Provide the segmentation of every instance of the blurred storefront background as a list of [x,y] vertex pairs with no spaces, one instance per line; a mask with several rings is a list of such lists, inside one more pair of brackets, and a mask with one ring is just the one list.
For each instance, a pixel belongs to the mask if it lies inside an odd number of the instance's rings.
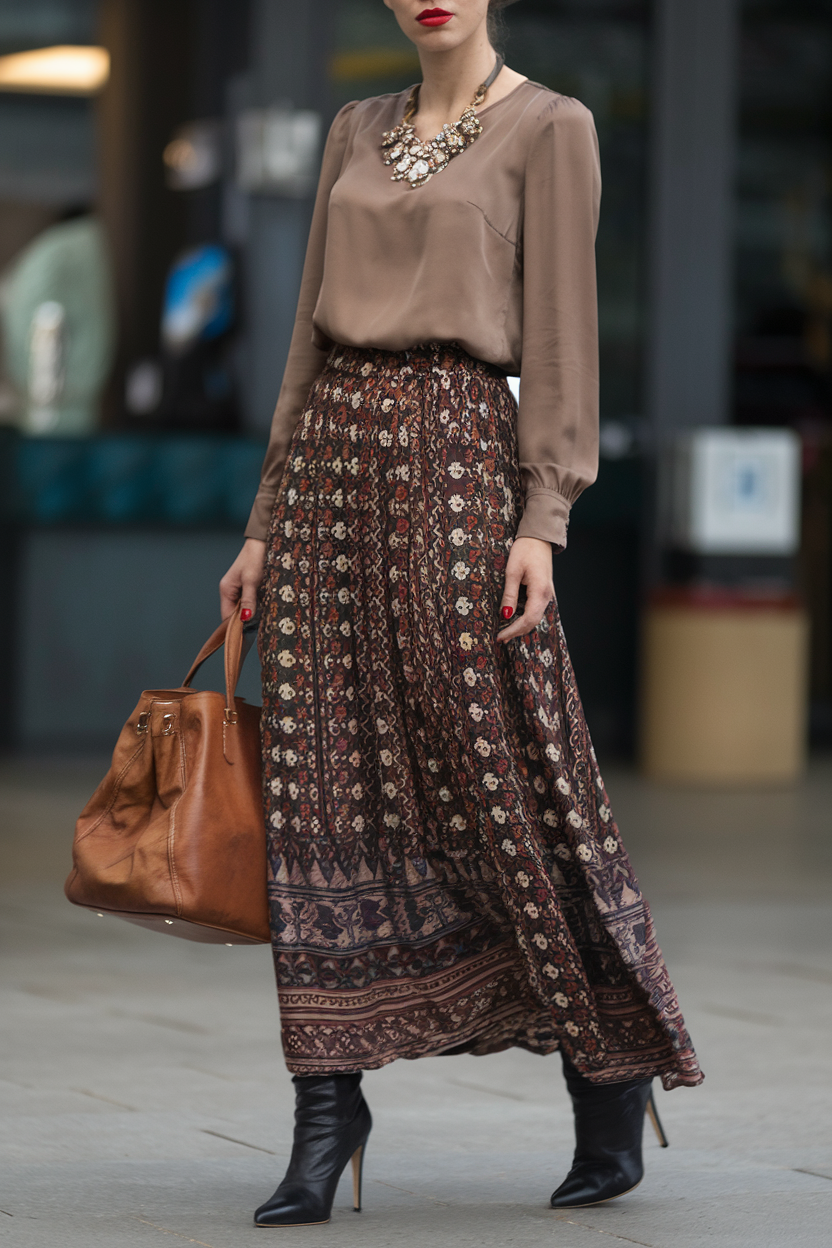
[[[289,340],[322,139],[334,112],[347,100],[404,88],[419,77],[415,52],[379,0],[0,0],[0,307],[4,340],[0,379],[0,515],[5,606],[0,623],[0,732],[10,749],[107,748],[143,687],[178,683],[216,619],[216,583],[240,545]],[[776,779],[799,771],[801,743],[832,741],[832,0],[522,0],[505,14],[504,48],[514,69],[585,102],[595,114],[602,149],[604,200],[598,245],[602,383],[602,460],[598,484],[575,506],[568,551],[556,562],[556,588],[590,724],[601,752],[629,756],[638,746],[662,773],[644,738],[648,703],[660,736],[669,732],[649,678],[695,653],[706,672],[752,664],[743,679],[769,691],[749,709],[757,720],[793,718],[798,753]],[[666,520],[711,452],[693,435],[722,428],[740,439],[711,445],[724,495],[728,459],[737,507],[751,517],[745,539],[700,541],[698,523]],[[801,515],[766,544],[761,535],[776,508],[778,469],[761,431],[785,431],[799,451]],[[788,689],[758,678],[773,664],[792,672]],[[802,667],[808,617],[808,675]]]

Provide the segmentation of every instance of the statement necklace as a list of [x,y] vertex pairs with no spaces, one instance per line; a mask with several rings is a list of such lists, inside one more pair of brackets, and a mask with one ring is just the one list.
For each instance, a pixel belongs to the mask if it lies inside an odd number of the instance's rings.
[[504,57],[498,55],[494,68],[488,78],[478,88],[472,101],[455,123],[445,123],[439,133],[431,140],[423,142],[416,135],[412,120],[417,110],[420,86],[416,85],[410,94],[401,122],[389,131],[383,133],[381,146],[383,165],[396,167],[391,180],[407,182],[412,189],[423,186],[432,176],[445,168],[452,158],[460,154],[478,138],[482,131],[482,125],[475,111],[482,103],[488,90],[504,65]]

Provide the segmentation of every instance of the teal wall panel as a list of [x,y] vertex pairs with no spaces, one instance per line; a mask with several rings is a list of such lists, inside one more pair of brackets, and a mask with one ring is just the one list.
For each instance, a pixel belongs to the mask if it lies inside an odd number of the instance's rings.
[[[16,747],[24,750],[49,749],[64,752],[110,749],[144,688],[179,686],[200,646],[218,624],[218,582],[240,549],[241,539],[236,533],[39,529],[22,536],[20,551],[20,587],[17,599],[13,709]],[[257,655],[248,655],[239,693],[253,702],[260,702]],[[196,683],[202,687],[222,688],[221,663],[213,658]]]

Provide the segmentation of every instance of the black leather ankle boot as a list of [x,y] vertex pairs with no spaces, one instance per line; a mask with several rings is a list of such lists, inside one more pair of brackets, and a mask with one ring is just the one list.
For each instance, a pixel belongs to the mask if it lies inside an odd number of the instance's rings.
[[571,1169],[563,1182],[552,1195],[550,1203],[553,1208],[572,1208],[600,1203],[621,1196],[638,1185],[643,1177],[642,1138],[645,1113],[649,1106],[651,1119],[663,1146],[668,1145],[652,1103],[652,1079],[598,1085],[581,1075],[563,1054],[564,1074],[573,1105],[575,1118],[576,1148]]
[[364,1151],[372,1124],[371,1114],[360,1089],[361,1077],[359,1073],[323,1076],[293,1077],[296,1093],[295,1125],[293,1149],[286,1175],[271,1199],[257,1209],[254,1216],[255,1225],[261,1227],[298,1226],[328,1222],[338,1182],[348,1161],[353,1161],[354,1206],[357,1212],[361,1206],[361,1183]]

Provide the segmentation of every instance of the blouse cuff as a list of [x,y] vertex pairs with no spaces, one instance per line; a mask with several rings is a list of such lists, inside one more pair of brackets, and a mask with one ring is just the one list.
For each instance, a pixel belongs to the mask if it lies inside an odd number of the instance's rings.
[[538,487],[527,491],[524,510],[515,537],[532,537],[547,541],[559,550],[563,550],[567,543],[567,530],[571,505],[563,496],[552,490]]
[[259,492],[255,499],[245,531],[244,537],[267,541],[273,500]]

